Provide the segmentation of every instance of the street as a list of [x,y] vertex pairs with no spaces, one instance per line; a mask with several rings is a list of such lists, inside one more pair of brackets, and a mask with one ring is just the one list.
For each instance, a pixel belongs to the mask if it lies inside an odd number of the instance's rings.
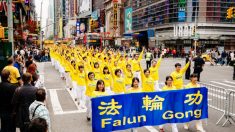
[[[88,132],[92,131],[91,122],[87,122],[85,110],[80,110],[77,104],[72,100],[72,96],[71,92],[67,89],[65,89],[65,81],[60,80],[59,72],[54,69],[50,62],[44,63],[38,63],[40,73],[44,75],[45,82],[45,86],[48,92],[47,99],[47,105],[50,112],[52,127],[52,132],[72,132],[81,131]],[[211,66],[207,62],[201,75],[201,81],[206,84],[214,85],[228,89],[235,89],[235,81],[232,80],[232,71],[233,71],[232,67],[224,66]],[[217,126],[216,123],[223,113],[210,108],[209,109],[209,119],[202,122],[206,131],[211,132],[232,132],[235,126],[231,125],[227,125],[225,128],[220,125]],[[159,71],[160,81],[161,84],[165,79],[165,77],[171,73],[174,69],[174,64],[179,61],[183,65],[185,64],[185,60],[176,58],[177,59],[167,58],[162,61]],[[159,130],[157,126],[152,127],[143,127],[136,129],[140,132],[156,132]],[[187,130],[184,130],[182,124],[179,124],[178,127],[180,132],[187,132]],[[171,127],[168,125],[163,126],[167,132],[171,132]],[[194,125],[190,125],[190,131],[196,131],[196,130]],[[142,66],[145,67],[145,63],[142,59]]]

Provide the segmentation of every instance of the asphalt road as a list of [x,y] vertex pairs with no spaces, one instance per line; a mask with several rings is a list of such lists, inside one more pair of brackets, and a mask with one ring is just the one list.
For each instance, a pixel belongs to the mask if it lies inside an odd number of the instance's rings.
[[[48,108],[50,112],[52,127],[52,132],[79,132],[77,131],[86,132],[92,132],[91,123],[86,121],[86,114],[84,110],[80,110],[77,105],[73,100],[71,94],[69,90],[65,89],[65,81],[60,79],[59,74],[49,62],[45,63],[39,63],[38,66],[41,74],[44,75],[45,85],[48,93],[47,104]],[[210,85],[213,89],[212,85],[216,88],[219,87],[227,89],[235,89],[235,83],[232,79],[233,70],[232,67],[222,66],[211,66],[207,63],[201,76],[201,81],[205,84]],[[211,132],[231,132],[235,130],[235,126],[229,124],[225,127],[221,127],[221,125],[215,125],[216,123],[223,113],[214,109],[210,108],[209,111],[209,119],[202,122],[206,131]],[[160,67],[159,74],[161,84],[165,79],[165,77],[171,73],[174,69],[174,64],[179,61],[183,65],[185,64],[185,60],[181,59],[174,59],[170,58],[168,59],[164,59]],[[157,132],[159,129],[155,126],[153,127],[147,127],[137,128],[138,132]],[[182,124],[178,124],[178,128],[180,132],[187,132],[187,130],[184,130]],[[211,98],[215,97],[217,102],[220,98],[212,94],[209,98],[209,102],[211,101],[210,97]],[[164,128],[165,128],[166,132],[170,132],[171,128],[168,124]],[[194,125],[192,124],[189,131],[196,131]],[[145,67],[145,63],[142,59],[142,66]],[[130,131],[129,129],[125,131]]]

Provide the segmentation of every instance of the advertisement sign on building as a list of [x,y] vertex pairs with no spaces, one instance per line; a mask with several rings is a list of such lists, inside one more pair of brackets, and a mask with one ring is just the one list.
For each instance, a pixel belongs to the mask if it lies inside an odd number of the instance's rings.
[[195,26],[193,23],[191,24],[175,24],[174,27],[174,37],[191,37],[193,34],[193,30]]
[[125,10],[125,33],[132,33],[132,17],[133,9],[132,8],[128,8],[126,9]]
[[179,0],[178,5],[178,10],[179,8],[178,15],[178,21],[180,22],[184,22],[186,18],[186,11],[185,13],[186,7],[186,0]]
[[80,22],[78,21],[77,20],[76,27],[77,36],[79,36],[80,32]]
[[83,17],[91,14],[92,10],[92,0],[79,0],[79,4],[78,9],[79,7],[79,13],[80,17]]
[[118,27],[117,20],[118,6],[118,1],[117,0],[113,0],[113,29],[117,29]]

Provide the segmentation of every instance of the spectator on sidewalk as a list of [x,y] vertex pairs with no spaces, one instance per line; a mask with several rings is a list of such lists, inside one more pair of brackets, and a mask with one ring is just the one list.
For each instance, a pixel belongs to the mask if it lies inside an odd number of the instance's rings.
[[21,79],[20,73],[18,69],[17,68],[13,66],[13,62],[14,62],[12,57],[10,57],[7,61],[7,66],[3,68],[5,69],[3,70],[7,70],[10,71],[10,75],[9,79],[10,83],[11,83],[17,86],[21,86],[23,83]]
[[48,132],[48,125],[45,119],[41,118],[37,118],[33,120],[32,120],[29,126],[28,132]]
[[35,96],[37,88],[31,85],[32,77],[33,76],[29,73],[24,73],[22,77],[22,78],[24,85],[21,87],[17,89],[16,89],[15,93],[13,97],[12,103],[14,106],[13,112],[16,114],[16,121],[17,125],[20,129],[21,132],[27,132],[28,126],[30,121],[29,118],[29,107],[31,103],[35,100]]
[[197,76],[199,82],[200,80],[200,75],[203,70],[203,65],[204,67],[205,61],[201,58],[201,54],[198,54],[196,58],[193,59],[194,63],[195,61],[194,66],[194,74],[198,75]]
[[29,110],[30,115],[29,117],[31,121],[35,119],[36,118],[42,118],[46,120],[48,126],[48,130],[51,130],[49,129],[50,127],[50,118],[48,109],[47,109],[45,104],[46,98],[46,91],[44,89],[40,88],[41,89],[37,89],[36,94],[36,100],[30,105]]
[[0,109],[1,127],[1,132],[14,132],[16,131],[16,127],[15,122],[13,116],[12,117],[13,107],[11,103],[12,99],[12,98],[17,87],[16,85],[12,85],[9,81],[10,73],[11,72],[7,70],[3,70],[1,73],[1,77],[2,81],[0,84]]
[[16,67],[17,68],[21,76],[22,76],[23,72],[23,69],[24,65],[22,64],[22,60],[20,55],[14,55],[14,65],[13,63],[14,67]]

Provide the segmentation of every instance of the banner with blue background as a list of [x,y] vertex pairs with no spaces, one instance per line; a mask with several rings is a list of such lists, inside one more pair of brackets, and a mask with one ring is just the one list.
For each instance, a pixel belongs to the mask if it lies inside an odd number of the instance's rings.
[[208,92],[207,88],[204,87],[200,88],[196,88],[180,90],[146,93],[137,93],[125,94],[109,96],[94,98],[92,100],[92,129],[94,132],[122,130],[138,127],[147,126],[155,126],[164,124],[169,123],[182,123],[189,122],[193,120],[198,120],[208,118]]

